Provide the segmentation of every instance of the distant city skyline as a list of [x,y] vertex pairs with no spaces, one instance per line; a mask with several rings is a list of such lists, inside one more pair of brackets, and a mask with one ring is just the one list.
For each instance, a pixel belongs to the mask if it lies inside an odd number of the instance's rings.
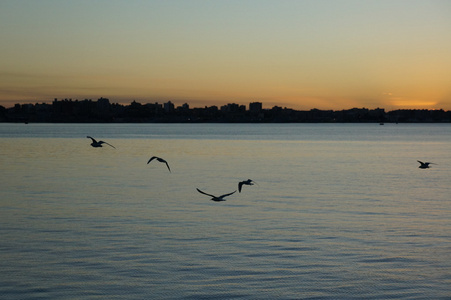
[[283,105],[283,103],[266,103],[259,100],[241,101],[207,102],[194,102],[194,104],[188,101],[175,101],[172,99],[161,100],[163,99],[153,101],[133,99],[120,102],[110,98],[101,96],[98,99],[94,97],[86,98],[82,99],[66,97],[62,98],[54,98],[50,101],[13,101],[11,105],[5,105],[0,102],[0,106],[9,109],[13,108],[17,105],[42,105],[40,104],[52,105],[55,101],[60,102],[68,101],[73,102],[80,102],[89,101],[96,102],[102,99],[108,100],[110,104],[115,104],[125,106],[131,105],[135,103],[142,105],[159,105],[163,107],[168,104],[172,105],[175,108],[188,106],[190,109],[197,108],[217,107],[218,108],[234,105],[242,106],[248,108],[254,103],[258,103],[262,109],[272,109],[277,107],[285,109],[289,109],[303,111],[316,110],[321,110],[328,111],[326,110],[336,111],[358,109],[367,109],[372,110],[379,109],[383,109],[387,111],[402,110],[438,110],[451,111],[451,109],[442,108],[406,107],[398,107],[390,108],[379,106],[374,106],[370,107],[366,106],[357,106],[337,108],[322,108],[317,106],[313,107],[306,107],[298,108],[287,105]]
[[38,1],[0,1],[0,106],[10,107],[17,103],[51,103],[54,98],[90,99],[109,98],[112,103],[128,104],[134,100],[143,103],[165,102],[170,101],[178,105],[189,103],[192,107],[219,106],[235,103],[263,102],[265,108],[277,106],[303,110],[314,109],[337,110],[358,107],[397,109],[438,109],[451,110],[451,17],[451,2],[440,0],[382,0],[366,1],[352,0],[292,1],[281,0],[207,1],[143,1],[133,0],[61,1],[42,0]]
[[432,123],[451,123],[451,111],[419,109],[386,111],[382,108],[369,109],[365,108],[355,108],[344,110],[322,110],[318,109],[298,110],[286,107],[275,106],[266,110],[261,102],[252,102],[247,105],[231,103],[221,106],[190,107],[188,103],[178,106],[170,101],[163,103],[142,103],[134,101],[127,105],[112,103],[106,98],[100,98],[96,101],[89,99],[82,100],[62,99],[56,99],[50,104],[45,103],[27,104],[17,104],[9,108],[0,107],[0,122],[19,122],[28,123],[33,122],[70,123],[170,123],[201,123],[205,122],[216,123],[220,122],[233,123],[284,123],[289,122],[304,123],[308,122],[313,123],[346,123],[351,122],[358,123],[379,122],[382,126],[385,122]]

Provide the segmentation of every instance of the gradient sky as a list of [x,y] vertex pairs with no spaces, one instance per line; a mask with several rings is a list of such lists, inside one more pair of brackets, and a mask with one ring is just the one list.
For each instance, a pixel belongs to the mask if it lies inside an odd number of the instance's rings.
[[10,107],[15,103],[50,103],[54,98],[91,99],[106,97],[112,102],[127,104],[134,100],[142,103],[165,102],[170,100],[178,106],[186,102],[192,107],[261,101],[265,107],[279,106],[300,109],[345,109],[357,107],[396,109],[401,108],[451,109],[451,0],[380,0],[370,1],[352,0],[272,1],[258,0],[190,1],[42,0],[0,0],[0,105]]

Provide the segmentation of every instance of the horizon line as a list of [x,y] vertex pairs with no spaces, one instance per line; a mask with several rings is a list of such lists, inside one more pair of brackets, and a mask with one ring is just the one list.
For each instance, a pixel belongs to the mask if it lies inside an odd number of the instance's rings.
[[[247,105],[233,102],[228,103],[219,105],[215,104],[206,105],[201,107],[190,107],[187,109],[200,109],[204,108],[217,107],[219,108],[233,104],[241,106],[249,107],[250,104],[255,103],[262,103],[262,110],[267,109],[272,109],[277,108],[288,109],[298,111],[309,111],[313,110],[328,111],[340,111],[356,109],[365,109],[372,110],[381,109],[386,110],[386,108],[378,106],[374,108],[364,107],[366,106],[349,108],[333,109],[332,108],[324,109],[314,107],[307,109],[297,109],[285,106],[274,105],[273,107],[263,108],[263,102],[259,101],[250,101]],[[101,97],[96,100],[86,98],[81,100],[80,99],[64,98],[61,99],[55,98],[50,102],[40,102],[30,103],[32,102],[24,103],[16,103],[9,107],[3,106],[0,102],[0,106],[6,109],[11,109],[18,105],[52,105],[53,102],[58,101],[62,102],[65,101],[77,102],[88,101],[97,102],[102,99],[110,100],[109,98]],[[126,106],[130,105],[135,102],[142,105],[155,104],[163,105],[167,103],[171,103],[174,105],[176,104],[170,100],[160,103],[158,101],[154,102],[149,102],[143,103],[139,100],[134,99],[130,103],[118,102],[110,102],[109,105],[121,105]],[[406,110],[422,110],[437,111],[441,110],[446,111],[451,111],[443,108],[399,108],[393,109],[387,111]],[[184,103],[176,106],[175,108],[181,107],[185,104],[190,105],[186,100]]]

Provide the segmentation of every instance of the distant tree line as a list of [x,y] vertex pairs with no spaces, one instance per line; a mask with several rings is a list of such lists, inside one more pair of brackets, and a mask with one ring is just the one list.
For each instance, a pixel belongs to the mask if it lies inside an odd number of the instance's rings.
[[187,103],[177,107],[170,101],[162,104],[156,103],[142,104],[134,101],[127,105],[112,103],[106,98],[101,98],[96,101],[88,100],[56,99],[50,104],[43,103],[29,104],[17,104],[10,108],[0,107],[0,122],[22,122],[73,123],[208,123],[216,122],[221,123],[338,123],[377,122],[381,123],[390,122],[415,123],[451,123],[451,111],[418,109],[403,109],[386,112],[383,108],[370,109],[364,108],[356,108],[338,111],[313,109],[306,111],[297,110],[275,106],[270,109],[262,109],[262,102],[252,102],[248,106],[231,103],[220,107],[214,106],[206,106],[202,108],[190,108]]

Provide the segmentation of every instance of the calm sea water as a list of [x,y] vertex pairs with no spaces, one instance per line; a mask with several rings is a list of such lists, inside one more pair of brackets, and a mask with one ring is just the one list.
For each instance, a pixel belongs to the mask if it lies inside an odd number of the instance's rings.
[[[451,126],[447,124],[331,124],[61,124],[0,124],[0,299],[378,299],[451,299]],[[255,180],[259,185],[249,186],[218,203],[197,192],[196,188],[218,195],[236,191],[238,182],[249,178]],[[107,141],[116,147],[91,148],[88,135]],[[165,158],[171,166],[171,174],[163,163],[146,161],[153,155]],[[417,160],[435,162],[430,169],[419,169]]]

